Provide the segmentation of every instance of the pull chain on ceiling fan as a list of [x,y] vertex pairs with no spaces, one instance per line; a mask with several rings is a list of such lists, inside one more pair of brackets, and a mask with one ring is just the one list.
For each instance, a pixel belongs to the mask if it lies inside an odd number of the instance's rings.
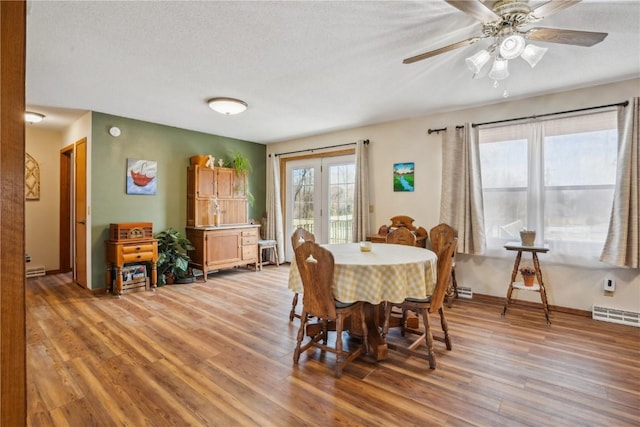
[[[482,22],[482,34],[478,36],[414,56],[404,59],[403,63],[410,64],[462,47],[467,46],[491,37],[495,43],[465,59],[466,64],[476,77],[493,56],[495,60],[487,76],[494,81],[494,87],[498,87],[498,81],[509,77],[508,61],[519,57],[526,61],[532,68],[542,59],[548,48],[526,43],[529,40],[589,47],[601,42],[608,34],[606,33],[538,27],[526,29],[526,25],[538,22],[544,18],[561,11],[580,2],[582,0],[560,0],[550,1],[532,9],[527,1],[509,0],[496,1],[490,9],[480,1],[458,0],[445,0],[452,6]],[[503,96],[509,96],[505,88]]]

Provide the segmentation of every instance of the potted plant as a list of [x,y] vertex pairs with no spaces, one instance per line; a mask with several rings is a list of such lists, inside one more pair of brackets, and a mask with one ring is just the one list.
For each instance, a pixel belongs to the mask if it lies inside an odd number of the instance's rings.
[[527,266],[525,267],[520,268],[520,272],[523,278],[525,287],[526,286],[533,286],[534,276],[535,278],[536,273],[534,268],[532,267]]
[[168,229],[155,234],[154,238],[158,240],[158,259],[157,263],[158,283],[162,285],[166,284],[192,282],[193,278],[188,278],[190,256],[189,258],[188,251],[195,249],[188,239],[180,232],[169,227]]
[[[247,174],[252,172],[252,165],[249,159],[240,152],[234,152],[233,156],[229,162],[228,166],[234,168],[238,176]],[[253,206],[255,199],[254,195],[246,187],[245,194],[248,202],[250,206]]]

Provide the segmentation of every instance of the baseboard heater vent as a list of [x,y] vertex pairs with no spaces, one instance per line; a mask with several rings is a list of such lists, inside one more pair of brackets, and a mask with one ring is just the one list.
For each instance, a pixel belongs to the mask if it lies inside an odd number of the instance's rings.
[[640,327],[640,313],[621,310],[593,305],[592,318],[598,320],[609,322],[616,323],[638,327]]
[[458,295],[459,298],[472,299],[473,295],[472,291],[470,287],[457,287]]
[[32,266],[27,266],[26,271],[26,278],[37,277],[46,275],[46,271],[44,266],[34,265]]

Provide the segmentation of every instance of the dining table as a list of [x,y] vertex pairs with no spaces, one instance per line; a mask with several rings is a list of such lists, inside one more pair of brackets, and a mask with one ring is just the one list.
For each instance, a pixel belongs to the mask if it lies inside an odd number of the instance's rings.
[[[437,274],[437,257],[435,253],[427,249],[413,246],[393,244],[367,242],[367,244],[354,243],[328,244],[320,245],[332,253],[334,261],[333,295],[336,300],[345,303],[349,303],[361,301],[365,302],[365,315],[368,331],[367,337],[372,355],[378,360],[387,358],[387,345],[381,334],[380,321],[382,311],[380,305],[386,301],[400,303],[407,298],[423,299],[432,293],[435,287]],[[303,293],[303,284],[294,259],[289,272],[288,288],[294,292]],[[359,322],[353,321],[350,331],[357,338]]]

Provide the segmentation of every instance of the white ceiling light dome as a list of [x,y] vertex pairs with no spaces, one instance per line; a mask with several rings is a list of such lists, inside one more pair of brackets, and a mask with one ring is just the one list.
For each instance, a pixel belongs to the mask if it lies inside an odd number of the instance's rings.
[[212,98],[207,101],[208,104],[211,109],[221,114],[228,115],[232,115],[240,113],[245,111],[248,107],[247,103],[241,100],[233,98],[223,97],[215,97],[217,98]]
[[499,50],[501,58],[508,59],[512,59],[516,58],[521,55],[521,54],[525,48],[525,40],[523,36],[519,34],[512,34],[504,39],[500,44]]

